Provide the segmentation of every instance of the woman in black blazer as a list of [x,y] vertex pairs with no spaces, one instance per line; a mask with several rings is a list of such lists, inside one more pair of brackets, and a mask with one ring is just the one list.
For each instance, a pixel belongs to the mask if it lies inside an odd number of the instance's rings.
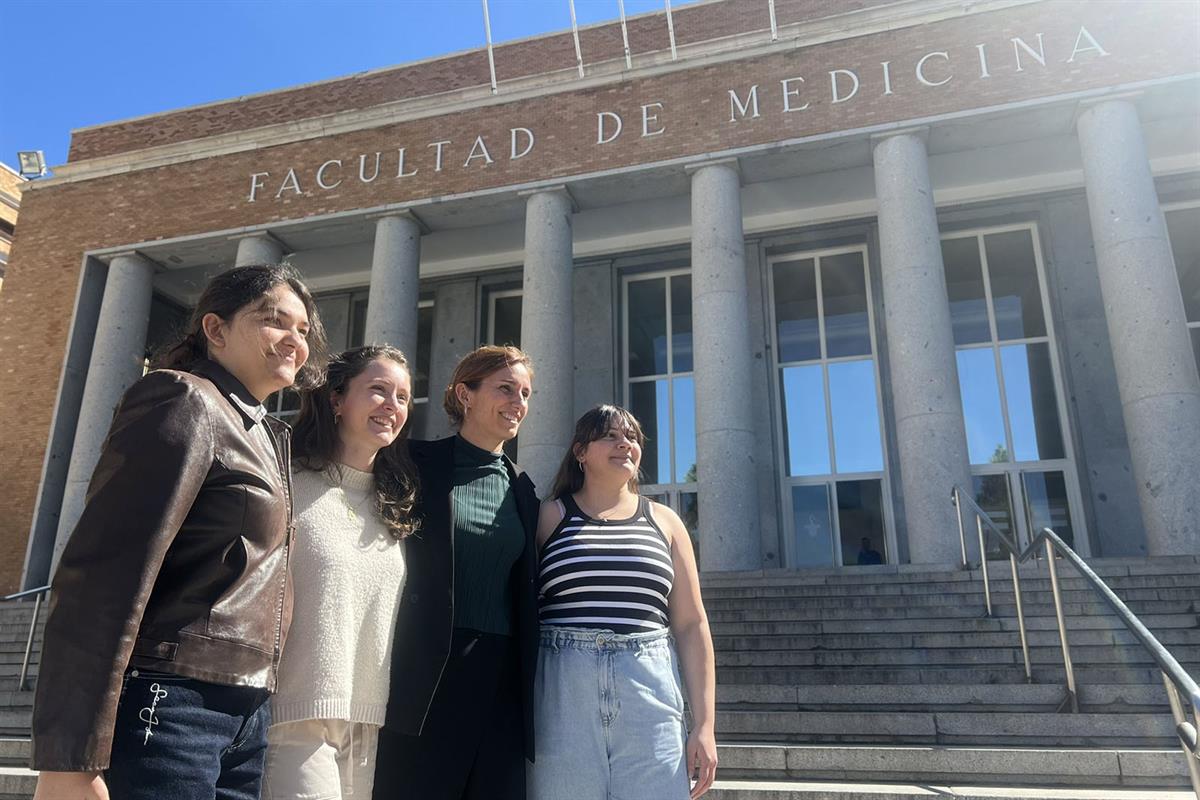
[[533,754],[532,699],[538,635],[535,582],[536,558],[534,539],[539,505],[532,480],[503,453],[503,444],[515,436],[528,408],[533,372],[529,357],[517,348],[488,346],[468,354],[457,366],[442,403],[458,433],[442,440],[409,442],[410,454],[419,478],[419,499],[413,513],[419,529],[404,541],[409,578],[397,617],[387,718],[379,739],[374,795],[377,800],[412,798],[431,800],[525,800],[525,763]]

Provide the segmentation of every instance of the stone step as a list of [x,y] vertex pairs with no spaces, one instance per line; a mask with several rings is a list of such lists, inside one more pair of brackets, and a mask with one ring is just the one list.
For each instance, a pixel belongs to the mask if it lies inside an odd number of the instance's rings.
[[[926,633],[1017,632],[1018,626],[1016,617],[956,617],[952,618],[829,620],[765,622],[710,622],[714,636],[743,635],[805,635],[828,634],[903,633]],[[1139,617],[1153,632],[1175,629],[1189,629],[1200,630],[1200,615],[1193,613],[1153,614]],[[1084,616],[1071,618],[1068,623],[1070,630],[1127,630],[1116,615],[1103,616]],[[1026,630],[1057,631],[1057,623],[1053,615],[1026,618]]]
[[771,781],[749,780],[718,780],[705,800],[911,800],[1052,800],[1195,800],[1195,794],[1187,790],[1154,790],[1143,788],[1126,789],[1107,787],[1060,788],[1048,787],[1006,787],[968,786],[958,782],[942,784],[848,783],[780,780]]
[[[1020,632],[1001,632],[927,633],[906,633],[902,632],[847,634],[714,636],[714,646],[717,651],[789,650],[887,650],[923,648],[983,648],[1020,647]],[[1068,629],[1068,640],[1071,646],[1138,646],[1139,640],[1128,630],[1072,630]],[[1157,640],[1172,651],[1178,646],[1200,645],[1200,629],[1169,629],[1155,632]],[[1059,635],[1056,629],[1028,631],[1028,642],[1030,647],[1059,647]]]
[[[857,596],[945,594],[968,595],[984,593],[983,581],[959,580],[952,581],[867,583],[859,584],[792,584],[757,586],[725,586],[705,587],[704,594],[706,599],[789,597],[850,597]],[[1200,585],[1200,572],[1171,575],[1128,576],[1110,578],[1105,582],[1124,600],[1126,591],[1162,588],[1188,588],[1197,589]],[[1045,573],[1037,577],[1022,577],[1022,592],[1051,591],[1049,576]],[[1090,583],[1082,577],[1060,577],[1060,589],[1067,591],[1090,591]],[[1002,580],[993,575],[990,582],[992,591],[1012,593],[1013,589],[1012,579]]]
[[[1020,648],[1015,644],[1010,647],[964,648],[938,648],[883,650],[762,650],[720,651],[716,653],[716,666],[774,667],[783,666],[841,667],[888,666],[1005,665],[1023,663]],[[1155,663],[1150,653],[1140,645],[1102,646],[1071,646],[1072,661],[1077,665],[1104,665],[1147,666]],[[1062,664],[1062,652],[1056,645],[1030,647],[1031,663],[1037,665]],[[1200,645],[1178,645],[1169,649],[1180,662],[1200,662]]]
[[718,746],[719,774],[723,779],[783,779],[817,781],[894,781],[903,783],[961,781],[969,776],[972,783],[1011,786],[1188,787],[1188,774],[1181,749],[1124,749],[965,747],[942,746],[922,747],[878,745],[800,745],[722,744]]
[[[810,667],[743,667],[726,665],[717,667],[717,683],[744,685],[748,684],[845,685],[883,684],[894,685],[948,685],[1025,684],[1024,668],[1015,661],[1012,665],[936,666]],[[1155,667],[1076,665],[1075,672],[1078,686],[1095,684],[1162,685],[1161,672]],[[1061,665],[1034,665],[1034,679],[1037,684],[1065,684],[1065,674]],[[1184,662],[1183,667],[1192,674],[1200,674],[1200,664]]]
[[[780,684],[762,684],[742,685],[717,683],[717,704],[723,710],[754,710],[841,711],[867,708],[878,711],[949,710],[974,711],[1043,711],[1056,709],[1066,696],[1065,686],[1052,684],[918,685],[803,686]],[[1169,707],[1163,685],[1127,684],[1101,684],[1079,686],[1079,702],[1085,712],[1117,712],[1136,711],[1162,713]]]
[[0,737],[7,736],[13,736],[20,737],[29,735],[31,727],[32,707],[20,709],[0,709]]
[[0,737],[0,765],[7,766],[28,766],[31,756],[31,740],[26,737]]
[[1151,714],[1129,713],[1115,714],[1032,712],[869,712],[861,710],[850,712],[733,711],[717,711],[716,729],[723,741],[774,741],[782,743],[925,744],[963,744],[1074,747],[1144,747],[1169,748],[1176,744],[1173,719],[1169,713]]
[[32,709],[34,693],[31,691],[20,692],[14,691],[0,691],[0,711],[5,710],[9,710]]
[[[814,620],[944,619],[951,618],[984,618],[985,607],[981,597],[978,604],[965,603],[937,605],[905,605],[903,600],[893,605],[818,606],[809,601],[797,602],[760,601],[727,607],[706,608],[711,622]],[[1137,616],[1197,613],[1200,599],[1132,602],[1128,605]],[[1082,603],[1063,602],[1064,615],[1070,618],[1085,616],[1113,616],[1108,606],[1099,601]],[[1028,618],[1044,617],[1053,618],[1055,614],[1053,603],[1029,603],[1027,597],[1024,609]],[[1016,606],[1010,601],[994,601],[994,617],[1016,618]]]
[[[946,606],[958,606],[966,602],[982,604],[984,599],[982,592],[969,595],[942,593],[897,594],[797,597],[769,597],[705,598],[705,607],[714,609],[765,608],[790,608],[798,605],[820,608],[878,608],[883,607],[936,608]],[[1166,587],[1164,588],[1130,589],[1121,592],[1121,599],[1136,613],[1161,611],[1154,604],[1165,602],[1195,602],[1200,599],[1200,587]],[[1094,591],[1082,590],[1063,590],[1061,596],[1064,604],[1103,605]],[[1035,590],[1022,588],[1022,599],[1027,604],[1053,606],[1053,593],[1048,590]],[[1016,605],[1011,590],[997,590],[992,592],[993,604]]]

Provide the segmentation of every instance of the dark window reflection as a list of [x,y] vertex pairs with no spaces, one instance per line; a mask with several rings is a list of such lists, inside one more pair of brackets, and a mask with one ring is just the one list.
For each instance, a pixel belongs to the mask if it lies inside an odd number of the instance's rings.
[[842,565],[869,565],[886,563],[882,489],[881,480],[839,481],[836,488]]
[[351,312],[350,295],[346,294],[318,296],[315,300],[326,333],[330,353],[339,353],[350,347],[350,318]]
[[691,275],[675,275],[670,278],[671,306],[672,372],[688,372],[693,369],[692,352],[692,312]]
[[1014,461],[1028,461],[1056,459],[1066,457],[1060,424],[1048,343],[1001,347],[1000,352],[1014,451]]
[[351,311],[351,327],[348,344],[350,348],[362,346],[365,342],[365,328],[368,309],[368,297],[362,296],[353,300]]
[[434,313],[434,309],[431,305],[418,308],[418,327],[415,360],[415,371],[413,377],[413,391],[415,397],[427,397],[429,393],[429,375],[431,356],[432,329]]
[[773,274],[779,362],[807,361],[821,358],[815,269],[815,263],[811,258],[797,261],[775,263]]
[[[981,509],[987,513],[990,520],[1016,544],[1018,535],[1016,529],[1007,474],[973,476],[974,499]],[[993,536],[988,536],[985,531],[985,541],[989,559],[1007,558],[1007,554]],[[974,527],[963,530],[969,542],[978,540],[978,530]],[[971,515],[966,512],[963,519],[970,521]]]
[[1190,328],[1192,345],[1197,367],[1198,374],[1200,374],[1200,326]]
[[698,567],[700,563],[699,530],[699,514],[698,497],[695,492],[680,492],[679,497],[679,514],[691,538]]
[[1165,214],[1169,237],[1184,303],[1186,317],[1189,322],[1200,322],[1200,206],[1170,211]]
[[820,567],[833,565],[832,548],[832,525],[828,495],[828,487],[824,485],[792,486],[792,505],[794,538],[794,567]]
[[669,432],[669,402],[666,379],[634,383],[630,385],[630,410],[640,422],[646,437],[641,464],[642,484],[670,483],[670,444],[666,437]]
[[1074,546],[1073,527],[1070,514],[1064,475],[1061,471],[1049,471],[1045,472],[1024,472],[1023,476],[1029,525],[1033,536],[1043,528],[1049,527],[1070,546]]
[[666,278],[647,279],[628,282],[628,357],[630,378],[667,373],[666,296]]
[[1046,329],[1031,231],[1026,229],[1004,233],[988,234],[984,238],[998,338],[1002,340],[1018,339],[1045,336]]
[[941,244],[955,343],[961,345],[990,341],[991,337],[981,263],[977,238],[973,237],[943,240]]
[[858,252],[850,252],[821,259],[820,265],[827,358],[833,358],[871,354],[871,347],[865,273],[862,254]]
[[517,296],[496,297],[494,304],[493,337],[492,344],[520,346],[521,340],[521,330],[522,296]]

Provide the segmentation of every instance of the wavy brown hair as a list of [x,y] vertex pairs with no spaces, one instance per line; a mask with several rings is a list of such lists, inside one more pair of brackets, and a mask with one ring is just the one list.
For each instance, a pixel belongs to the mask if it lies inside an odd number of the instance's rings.
[[207,338],[202,329],[202,319],[211,312],[228,323],[242,310],[256,303],[265,303],[269,292],[277,286],[287,285],[303,303],[309,320],[309,328],[306,338],[309,349],[309,358],[297,372],[293,386],[298,389],[312,388],[322,382],[327,348],[326,336],[315,301],[298,274],[292,267],[282,264],[239,266],[213,277],[205,287],[187,323],[176,339],[159,349],[151,358],[151,368],[187,371],[195,364],[209,357]]
[[494,372],[507,366],[524,365],[532,382],[534,371],[532,361],[528,354],[514,346],[487,345],[478,348],[462,358],[457,365],[444,393],[443,406],[453,426],[457,428],[463,424],[465,417],[464,408],[454,388],[460,383],[464,384],[473,391],[479,387],[483,379]]
[[[407,359],[399,349],[386,345],[370,345],[349,350],[330,358],[324,383],[301,393],[301,408],[293,430],[293,461],[303,468],[326,473],[332,479],[337,480],[339,467],[336,457],[340,443],[331,401],[334,393],[343,394],[351,381],[376,360],[392,360],[412,376]],[[398,540],[414,533],[418,526],[412,513],[417,497],[417,482],[405,443],[411,423],[411,415],[394,441],[376,454],[373,467],[376,487],[375,508],[391,535]],[[411,411],[412,397],[407,401]]]
[[[592,442],[601,438],[612,428],[624,431],[628,437],[637,442],[639,448],[644,448],[646,438],[640,424],[634,415],[623,407],[609,404],[603,404],[594,407],[582,415],[577,422],[572,440],[555,476],[549,498],[558,499],[582,490],[585,474],[578,460],[580,453]],[[629,491],[638,494],[638,477],[634,476],[628,483]]]

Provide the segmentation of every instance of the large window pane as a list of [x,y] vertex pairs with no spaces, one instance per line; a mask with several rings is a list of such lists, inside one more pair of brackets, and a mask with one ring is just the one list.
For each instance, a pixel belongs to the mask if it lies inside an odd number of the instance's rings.
[[670,278],[671,309],[672,372],[691,372],[693,368],[692,351],[692,316],[691,275],[675,275]]
[[943,240],[941,244],[955,343],[961,345],[985,342],[991,339],[983,277],[977,238],[973,237]]
[[365,327],[368,308],[368,296],[360,296],[353,300],[351,312],[351,329],[349,338],[348,347],[358,347],[365,344]]
[[788,474],[792,476],[829,474],[831,470],[829,451],[822,369],[820,365],[786,367],[782,371],[782,385],[785,435],[787,444]]
[[779,361],[784,363],[820,359],[820,350],[818,309],[814,259],[775,263],[773,275]]
[[[994,524],[1015,543],[1017,543],[1017,531],[1013,514],[1013,507],[1007,474],[973,476],[974,500]],[[986,536],[985,540],[989,558],[1008,557],[993,536]],[[978,534],[976,529],[966,529],[965,536],[977,538]]]
[[837,362],[829,365],[830,402],[832,409],[836,469],[840,473],[882,471],[883,462],[873,359],[850,362]]
[[414,397],[427,397],[429,393],[429,374],[431,358],[432,327],[433,323],[434,310],[432,306],[418,307],[418,327],[415,360],[415,372],[413,376],[413,387]]
[[968,443],[969,459],[972,464],[997,463],[1011,461],[1008,453],[993,351],[989,347],[961,350],[956,353],[963,410]]
[[869,326],[866,281],[862,252],[851,252],[821,259],[820,265],[827,358],[834,358],[872,354]]
[[636,377],[663,374],[667,372],[666,297],[666,278],[646,279],[628,282],[628,360],[630,377]]
[[1002,340],[1018,339],[1045,336],[1046,329],[1031,231],[1025,230],[985,235],[984,239],[998,338]]
[[1048,343],[1003,346],[1000,351],[1014,452],[1015,461],[1029,461],[1065,458],[1062,432],[1060,425]]
[[885,543],[883,513],[882,486],[880,479],[879,480],[843,481],[837,483],[837,508],[841,550],[841,564],[846,565],[867,565],[884,563]]
[[328,344],[330,353],[339,353],[349,348],[350,326],[350,294],[337,294],[328,296],[316,297],[315,302],[327,335]]
[[1049,527],[1069,545],[1074,546],[1073,527],[1069,509],[1064,474],[1058,470],[1045,472],[1026,472],[1022,475],[1024,483],[1028,518],[1031,535],[1036,535],[1042,528]]
[[669,434],[670,428],[668,386],[667,379],[634,383],[630,385],[630,409],[642,426],[646,439],[641,461],[642,482],[646,484],[668,483],[671,475]]
[[521,338],[521,328],[522,296],[505,296],[495,298],[494,305],[494,319],[492,320],[493,338],[492,344],[520,346]]
[[674,482],[696,482],[695,414],[695,394],[693,377],[674,378],[673,386],[675,467]]
[[1200,322],[1200,206],[1170,211],[1165,215],[1167,224],[1169,237],[1183,297],[1186,317],[1189,322]]
[[833,532],[827,486],[822,485],[808,486],[793,486],[791,490],[794,537],[795,544],[793,556],[794,566],[801,567],[833,566],[832,541]]
[[1197,326],[1190,329],[1193,351],[1196,362],[1198,373],[1200,373],[1200,326]]

